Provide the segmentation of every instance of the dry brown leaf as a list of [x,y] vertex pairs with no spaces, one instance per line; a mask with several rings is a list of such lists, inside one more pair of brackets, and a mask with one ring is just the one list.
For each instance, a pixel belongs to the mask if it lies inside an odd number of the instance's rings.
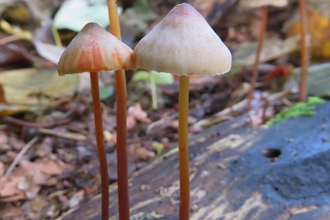
[[23,199],[25,197],[22,191],[20,191],[17,187],[18,183],[22,180],[23,177],[19,176],[12,176],[8,177],[4,177],[0,179],[0,199],[2,199],[6,197],[17,196],[18,195],[20,199],[23,195]]
[[44,172],[44,173],[52,175],[57,175],[62,173],[66,167],[63,165],[55,161],[47,159],[48,160],[39,160],[34,162],[24,161],[20,162],[20,165],[23,169],[28,170],[32,170]]
[[69,205],[71,208],[76,206],[83,200],[85,195],[85,191],[83,190],[81,190],[79,191],[72,196],[69,200]]
[[21,140],[20,140],[16,137],[15,136],[11,136],[10,138],[9,136],[9,145],[12,146],[13,149],[19,151],[23,149],[26,144],[26,143]]
[[136,120],[137,121],[145,123],[149,123],[152,121],[147,117],[147,113],[146,112],[142,110],[141,106],[138,102],[136,105],[135,103],[135,106],[130,107],[128,110],[128,115],[133,115]]
[[41,196],[39,196],[35,198],[31,201],[31,207],[34,213],[35,212],[41,212],[44,207],[48,205],[47,199]]
[[5,167],[3,163],[0,161],[0,179],[2,177],[5,171]]
[[128,113],[126,122],[127,124],[127,129],[130,130],[134,128],[136,124],[136,121],[134,116],[129,114]]
[[8,143],[8,137],[6,133],[2,132],[0,132],[0,145],[3,145]]
[[117,141],[117,137],[116,132],[112,133],[106,130],[102,133],[104,133],[104,138],[108,144],[110,146],[112,146],[116,145]]
[[33,182],[33,176],[27,175],[29,176],[26,176],[22,179],[20,181],[17,185],[17,188],[23,191],[24,191],[25,194],[27,198],[31,199],[36,197],[41,188],[41,186],[37,185]]
[[23,216],[23,213],[21,208],[20,207],[16,207],[14,206],[10,203],[7,203],[2,206],[0,206],[0,215],[2,219],[19,219],[14,217]]
[[155,153],[155,152],[148,150],[140,145],[141,144],[132,144],[131,146],[130,144],[129,151],[130,155],[137,161],[142,160],[146,161],[147,160],[154,158],[156,154]]

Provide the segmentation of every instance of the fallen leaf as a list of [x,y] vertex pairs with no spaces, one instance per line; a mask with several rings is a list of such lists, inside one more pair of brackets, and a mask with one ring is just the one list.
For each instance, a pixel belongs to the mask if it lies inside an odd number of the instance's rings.
[[6,203],[1,205],[0,206],[0,215],[2,219],[23,219],[21,218],[16,218],[19,216],[23,217],[23,212],[21,208],[22,207],[16,207],[14,206],[10,203]]
[[44,43],[36,40],[35,42],[34,40],[34,44],[39,54],[40,55],[44,58],[54,63],[55,64],[57,64],[61,56],[65,49],[66,48],[56,46],[54,45]]
[[[6,133],[2,132],[0,132],[0,146],[3,145],[7,144],[8,142],[8,137]],[[0,148],[1,150],[1,146]]]
[[[308,28],[310,35],[310,39],[309,39],[312,57],[314,59],[321,59],[330,58],[330,39],[329,41],[330,33],[330,20],[320,12],[309,8],[308,13],[308,18],[309,22]],[[287,36],[291,37],[300,35],[300,31],[301,27],[299,20],[286,24],[285,29]]]
[[164,145],[162,143],[158,142],[154,142],[152,143],[152,147],[157,153],[158,156],[164,149]]
[[20,190],[24,191],[25,194],[28,199],[31,199],[36,197],[41,188],[42,187],[38,185],[33,182],[33,176],[29,175],[27,175],[18,182],[17,187]]
[[47,206],[48,204],[47,199],[43,198],[45,197],[39,196],[35,198],[31,201],[31,207],[34,212],[41,212],[43,208]]
[[[101,27],[105,27],[109,25],[108,14],[108,9],[106,4],[99,4],[89,5],[89,1],[83,0],[71,0],[64,2],[62,6],[55,16],[53,25],[59,29],[67,29],[79,32],[83,27],[86,23],[93,22],[98,23]],[[120,8],[118,11],[121,12]]]
[[142,110],[141,106],[138,102],[137,104],[134,105],[136,106],[131,106],[128,110],[128,115],[130,115],[134,116],[135,119],[140,122],[147,123],[151,122],[151,120],[147,117],[147,113],[146,112]]
[[[307,90],[309,95],[316,96],[329,96],[330,94],[330,89],[329,85],[330,81],[330,62],[325,63],[310,65],[308,69],[307,84]],[[293,73],[296,84],[300,81],[300,68],[294,68]],[[288,80],[285,86],[287,88],[293,89],[292,88],[292,81]]]
[[104,133],[104,138],[108,144],[109,146],[113,146],[116,145],[117,141],[117,136],[115,132],[113,133],[110,132],[106,130],[102,133]]
[[[265,40],[260,54],[260,63],[262,63],[276,58],[282,55],[290,53],[299,50],[299,37],[295,36],[282,40],[277,38],[273,38],[268,40]],[[255,60],[257,46],[257,42],[249,43],[251,42],[247,42],[240,45],[238,49],[233,53],[233,61],[232,68],[230,73],[234,74],[239,72],[244,66],[250,66],[254,64]]]
[[0,114],[4,115],[8,115],[23,111],[36,111],[45,108],[53,103],[53,100],[70,96],[74,94],[77,88],[79,80],[79,75],[72,75],[63,77],[59,77],[55,69],[54,68],[48,69],[43,69],[39,70],[35,68],[30,68],[28,69],[24,69],[7,71],[0,73],[0,82],[3,86],[5,97],[9,105],[0,104]]
[[23,177],[19,176],[12,176],[8,177],[4,177],[0,179],[0,186],[1,184],[0,191],[0,199],[5,198],[3,197],[19,196],[23,196],[23,198],[25,197],[22,191],[20,191],[17,187],[18,183],[22,180]]
[[22,161],[21,160],[20,165],[23,169],[28,170],[40,171],[50,175],[57,175],[62,173],[66,167],[62,165],[55,161],[47,159],[48,160],[40,160],[33,162],[26,161]]
[[134,158],[135,161],[146,161],[155,157],[155,152],[148,150],[140,145],[141,144],[132,144],[131,146],[130,144],[129,151],[130,155]]
[[0,179],[2,177],[5,171],[5,167],[3,163],[0,161]]
[[81,190],[79,191],[72,196],[69,200],[69,204],[70,208],[77,206],[84,198],[85,192],[84,190]]
[[8,104],[7,103],[5,96],[4,90],[2,85],[0,83],[0,103],[4,104]]

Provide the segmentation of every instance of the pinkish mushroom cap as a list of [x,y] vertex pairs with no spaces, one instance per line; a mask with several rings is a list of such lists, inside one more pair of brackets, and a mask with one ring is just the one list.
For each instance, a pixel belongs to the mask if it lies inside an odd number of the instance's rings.
[[138,68],[181,75],[214,75],[226,73],[230,70],[232,57],[229,50],[209,25],[202,15],[198,11],[188,4],[183,3],[176,6],[169,12],[169,14],[142,39],[134,49]]
[[135,58],[132,49],[95,23],[87,23],[84,27],[72,41],[63,53],[60,59],[57,67],[59,75],[87,72],[98,72],[102,70],[130,69],[135,68]]
[[242,7],[249,8],[253,8],[265,6],[269,5],[270,6],[282,7],[287,5],[288,4],[288,0],[240,0],[239,5]]

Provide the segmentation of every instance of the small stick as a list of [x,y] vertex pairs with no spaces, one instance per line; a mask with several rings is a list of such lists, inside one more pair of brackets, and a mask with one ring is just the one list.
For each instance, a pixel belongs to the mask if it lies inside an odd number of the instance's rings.
[[[116,99],[117,107],[116,111],[117,117],[116,116],[117,152],[117,162],[118,184],[118,196],[119,218],[121,220],[129,220],[130,216],[129,209],[129,201],[128,178],[128,173],[127,150],[127,123],[126,125],[127,115],[126,102],[127,98],[126,83],[125,73],[124,70],[115,70],[116,95]],[[110,24],[110,32],[120,40],[121,40],[121,35],[116,0],[107,0],[108,8],[108,12]]]
[[188,120],[189,88],[189,77],[184,75],[180,76],[179,99],[179,158],[180,180],[180,197],[179,220],[189,220],[190,198],[190,187],[189,170],[189,166],[188,131]]
[[35,137],[29,141],[23,148],[16,157],[9,167],[4,175],[6,177],[8,177],[12,172],[23,156],[38,139],[39,138]]
[[74,111],[74,109],[71,109],[61,118],[54,121],[53,122],[39,123],[28,122],[23,120],[17,119],[13,117],[9,116],[6,116],[3,121],[7,123],[11,123],[19,125],[24,127],[43,128],[49,128],[64,124],[66,124],[72,120],[72,118],[70,117]]
[[1,46],[14,41],[20,40],[21,38],[15,35],[10,35],[12,36],[5,37],[0,40],[0,46]]
[[250,110],[251,108],[251,103],[253,96],[256,82],[258,73],[258,67],[260,60],[260,55],[263,44],[265,34],[266,30],[267,22],[268,11],[268,7],[267,5],[262,7],[262,13],[261,24],[260,35],[259,35],[257,51],[255,63],[254,65],[252,77],[250,82],[251,86],[251,88],[249,92],[248,97],[247,109]]
[[86,136],[82,134],[70,132],[64,132],[66,133],[60,132],[59,132],[49,129],[42,128],[38,128],[38,131],[41,133],[51,135],[62,138],[71,140],[80,141],[86,141],[88,140]]
[[306,85],[308,70],[309,58],[308,54],[307,41],[307,25],[306,8],[306,4],[305,0],[299,0],[300,19],[301,27],[301,69],[299,87],[299,101],[302,102],[306,102],[307,100],[307,92]]

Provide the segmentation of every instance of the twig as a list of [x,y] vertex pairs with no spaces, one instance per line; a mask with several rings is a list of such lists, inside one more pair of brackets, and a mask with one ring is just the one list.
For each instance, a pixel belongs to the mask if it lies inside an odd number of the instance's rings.
[[44,134],[47,134],[71,140],[80,141],[84,141],[88,140],[87,137],[81,134],[69,132],[64,133],[62,132],[58,132],[48,129],[43,128],[39,128],[38,131]]
[[39,138],[35,137],[27,143],[19,153],[9,167],[4,175],[6,177],[8,177],[12,172],[20,160],[23,156],[38,139]]
[[65,124],[71,121],[73,119],[69,116],[71,116],[75,110],[75,108],[72,109],[71,109],[66,113],[65,113],[63,117],[52,122],[42,123],[38,123],[28,122],[23,120],[17,119],[13,117],[9,116],[7,116],[4,118],[4,122],[9,123],[11,123],[26,127],[41,128],[47,128],[56,127],[54,126]]
[[4,45],[11,42],[21,39],[20,37],[14,35],[10,35],[12,36],[5,37],[0,40],[0,46]]
[[159,125],[163,124],[164,123],[169,120],[173,120],[178,117],[178,113],[174,113],[174,114],[161,119],[150,124],[148,126],[146,130],[146,134],[149,135],[151,133],[152,129]]

